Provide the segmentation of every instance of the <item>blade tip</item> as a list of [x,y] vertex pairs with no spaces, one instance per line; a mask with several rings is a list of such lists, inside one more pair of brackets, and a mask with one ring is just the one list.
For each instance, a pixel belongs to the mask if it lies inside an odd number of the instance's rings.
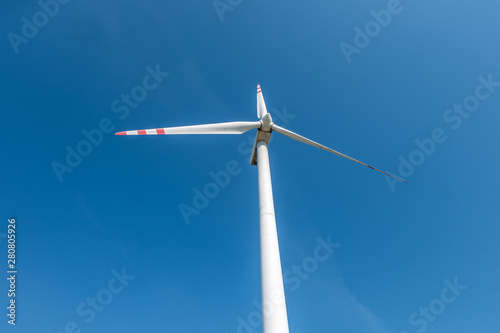
[[114,134],[116,135],[126,135],[126,132],[118,132],[116,133]]
[[409,185],[412,185],[407,181],[405,180],[391,175],[392,177],[400,181]]

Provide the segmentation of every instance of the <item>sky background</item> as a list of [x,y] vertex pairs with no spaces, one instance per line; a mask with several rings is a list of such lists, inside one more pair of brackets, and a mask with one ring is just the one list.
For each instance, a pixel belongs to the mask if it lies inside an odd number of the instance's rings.
[[[2,332],[187,332],[242,333],[261,332],[258,308],[260,293],[257,169],[247,163],[254,131],[238,136],[174,136],[124,137],[106,133],[90,147],[83,132],[97,129],[104,121],[107,132],[218,122],[256,120],[256,85],[260,82],[269,112],[277,124],[405,179],[413,184],[393,183],[380,174],[349,161],[274,133],[269,149],[290,332],[398,333],[429,332],[491,332],[498,329],[500,304],[499,263],[499,158],[500,84],[484,86],[478,78],[500,83],[498,1],[402,1],[387,26],[371,32],[370,42],[346,58],[340,43],[355,45],[355,28],[376,27],[371,11],[388,10],[388,1],[235,1],[219,16],[212,1],[71,1],[52,9],[52,17],[36,14],[43,9],[37,1],[1,2],[0,15],[2,61],[0,66],[1,130],[0,276],[7,276],[7,220],[17,218],[17,328],[7,324],[7,280],[0,283],[0,325]],[[224,171],[229,163],[237,163],[238,173],[197,213],[184,218],[178,207],[182,204],[193,207],[194,193],[213,181],[209,173]],[[125,113],[121,95],[140,91],[148,67],[168,74],[139,103]],[[26,21],[33,22],[33,15],[41,25],[35,35],[14,46],[8,37],[21,34]],[[313,258],[319,238],[337,246],[324,262]],[[474,103],[477,90],[483,98],[465,118],[449,110],[455,104]],[[68,149],[92,149],[71,167],[66,162]],[[427,155],[414,141],[427,142]],[[68,167],[58,176],[53,165]],[[96,298],[98,311],[86,303]],[[435,132],[441,142],[429,144]],[[454,295],[447,284],[459,284]],[[411,159],[417,166],[401,166]],[[302,266],[300,275],[291,270]]]

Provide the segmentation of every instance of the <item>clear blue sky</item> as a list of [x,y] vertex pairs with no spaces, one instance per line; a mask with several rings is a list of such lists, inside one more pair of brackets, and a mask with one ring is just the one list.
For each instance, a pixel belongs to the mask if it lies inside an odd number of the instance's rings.
[[[490,332],[498,330],[500,305],[499,187],[500,49],[498,42],[500,4],[495,1],[319,1],[219,1],[218,13],[212,0],[173,2],[155,1],[59,1],[1,3],[1,41],[0,96],[2,100],[0,234],[0,275],[7,277],[7,218],[17,218],[17,328],[7,325],[7,281],[0,283],[0,325],[2,332],[186,332],[241,333],[260,332],[258,305],[260,298],[257,169],[247,163],[254,132],[237,136],[198,136],[126,137],[111,134],[125,130],[256,119],[256,84],[261,84],[267,106],[277,124],[405,179],[413,185],[389,183],[383,175],[344,159],[274,133],[270,145],[270,160],[289,320],[290,332],[398,333],[431,332]],[[183,218],[179,205],[193,206],[194,193],[213,181],[210,175],[226,169],[229,162],[235,169],[228,185],[198,205],[197,213]],[[334,243],[330,253],[317,240]]]

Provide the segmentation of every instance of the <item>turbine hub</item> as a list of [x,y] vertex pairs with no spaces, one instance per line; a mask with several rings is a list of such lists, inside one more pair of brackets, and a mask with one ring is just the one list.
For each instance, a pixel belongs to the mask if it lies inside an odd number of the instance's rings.
[[271,130],[273,124],[271,115],[268,113],[266,113],[261,119],[262,127],[259,129],[266,132],[272,131]]

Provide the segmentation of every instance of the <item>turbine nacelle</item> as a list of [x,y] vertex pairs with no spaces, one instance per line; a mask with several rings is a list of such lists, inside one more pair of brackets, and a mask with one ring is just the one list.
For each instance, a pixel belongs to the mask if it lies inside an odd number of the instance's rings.
[[257,131],[254,142],[251,155],[249,161],[251,165],[257,165],[257,145],[259,141],[263,141],[269,144],[273,124],[271,115],[267,111],[267,110],[260,86],[259,84],[257,87],[257,114],[260,119],[262,125]]
[[272,132],[272,130],[266,131],[261,128],[257,130],[257,131],[254,142],[251,155],[250,157],[250,161],[249,161],[251,165],[257,165],[257,145],[259,141],[263,141],[267,144],[269,144],[270,137]]

